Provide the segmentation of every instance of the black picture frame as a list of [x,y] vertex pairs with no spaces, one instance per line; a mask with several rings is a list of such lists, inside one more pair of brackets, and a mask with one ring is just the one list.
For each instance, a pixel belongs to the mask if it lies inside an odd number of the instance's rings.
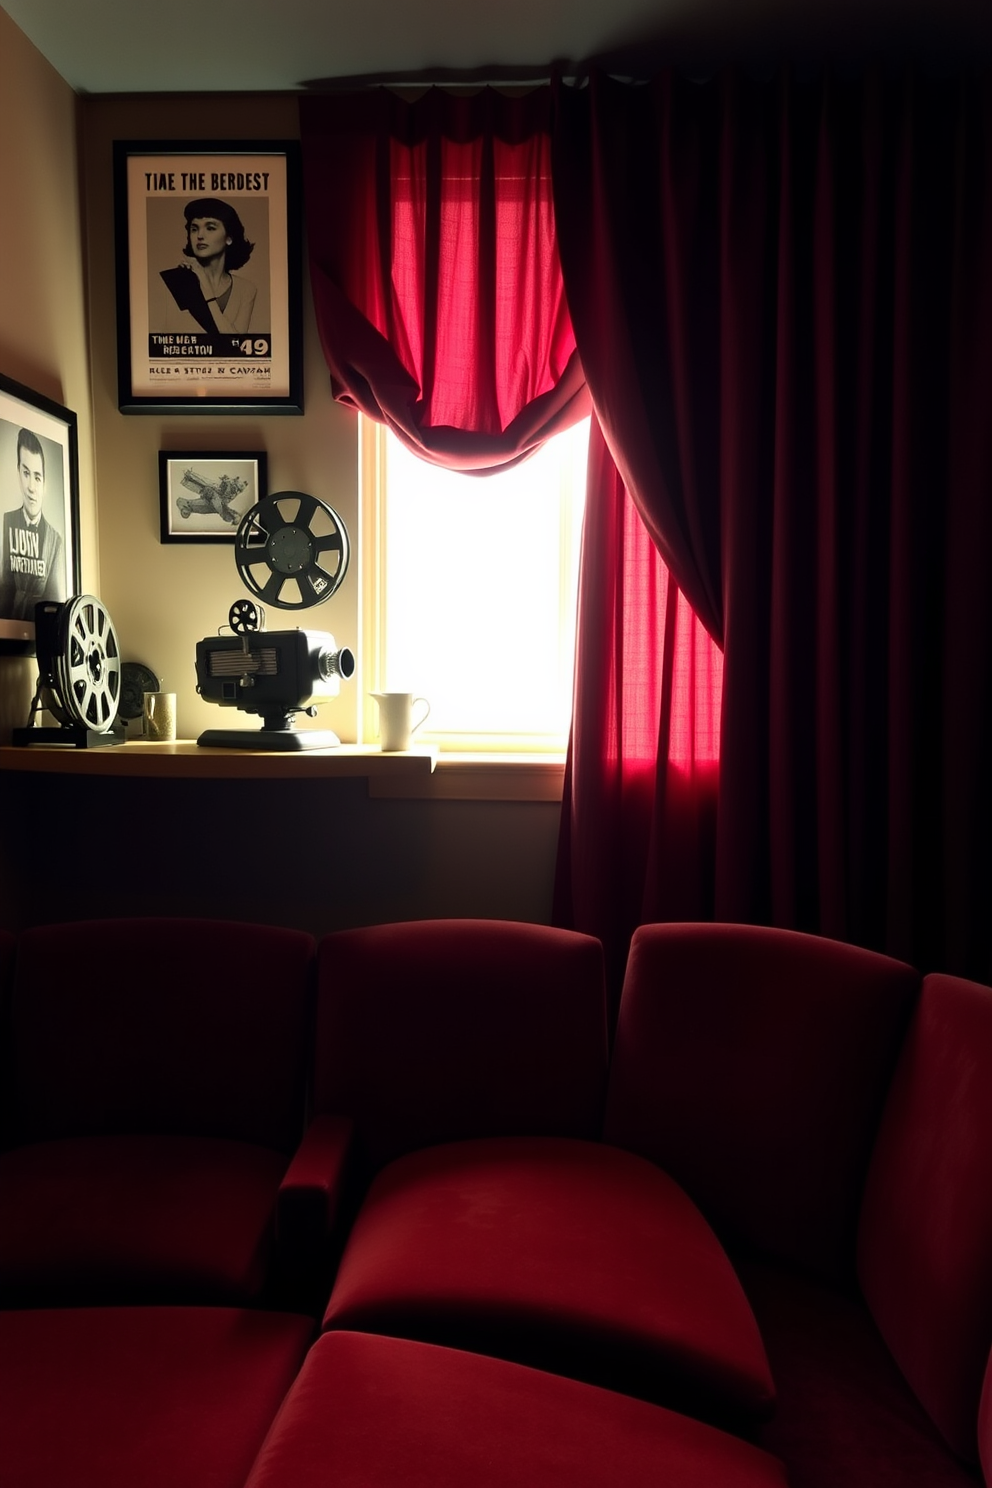
[[[65,600],[80,592],[78,445],[76,413],[0,373],[0,655],[35,655],[34,604],[42,600]],[[22,441],[24,430],[31,438]]]
[[233,543],[241,519],[248,509],[267,495],[267,454],[263,451],[178,451],[164,450],[159,452],[160,528],[162,543]]
[[[301,327],[301,161],[298,141],[115,141],[113,151],[117,301],[118,406],[122,413],[234,413],[303,414],[303,387]],[[206,296],[188,228],[190,220],[206,227],[214,216],[220,221],[219,251],[237,259],[218,298]],[[204,211],[189,219],[185,209],[203,201]],[[209,241],[201,258],[209,261]]]

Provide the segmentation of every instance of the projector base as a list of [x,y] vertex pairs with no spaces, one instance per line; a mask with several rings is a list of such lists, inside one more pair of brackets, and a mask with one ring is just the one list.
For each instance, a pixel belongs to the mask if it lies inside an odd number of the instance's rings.
[[340,739],[333,731],[299,730],[270,730],[262,728],[258,730],[242,729],[210,729],[203,732],[197,739],[198,746],[233,749],[246,749],[258,751],[293,752],[340,747]]

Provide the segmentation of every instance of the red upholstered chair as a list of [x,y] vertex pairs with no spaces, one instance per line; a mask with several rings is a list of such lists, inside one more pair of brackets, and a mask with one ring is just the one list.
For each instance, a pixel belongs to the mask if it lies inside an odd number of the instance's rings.
[[761,1340],[738,1280],[709,1227],[678,1187],[651,1162],[599,1142],[607,1057],[602,953],[598,942],[571,932],[503,922],[447,921],[377,927],[328,937],[320,945],[315,1088],[317,1111],[352,1117],[360,1159],[374,1178],[351,1230],[324,1319],[327,1328],[392,1334],[488,1354],[642,1395],[734,1426],[766,1413],[774,1393]]
[[0,1480],[6,1488],[51,1488],[59,1484],[82,1488],[176,1488],[180,1485],[241,1488],[267,1431],[300,1366],[313,1332],[313,1319],[252,1309],[120,1306],[104,1308],[30,1309],[0,1313]]
[[[921,1001],[896,1073],[874,1151],[862,1211],[859,1239],[859,1273],[864,1295],[890,1351],[927,1412],[954,1451],[972,1463],[979,1458],[979,1415],[983,1378],[992,1343],[992,1045],[992,988],[950,976],[936,974],[925,977]],[[982,1406],[982,1449],[989,1472],[989,1399]]]
[[313,1347],[259,1455],[246,1488],[425,1488],[612,1488],[616,1485],[662,1485],[666,1488],[786,1488],[785,1472],[775,1458],[721,1431],[640,1400],[505,1361],[407,1340],[341,1332],[325,1334]]
[[853,1284],[859,1204],[872,1146],[896,1060],[920,990],[920,975],[907,965],[850,945],[790,931],[734,924],[660,924],[640,926],[632,939],[613,1054],[604,1134],[607,1141],[652,1159],[683,1186],[734,1252],[755,1255],[820,1279]]
[[133,918],[40,927],[20,935],[12,1000],[12,1090],[15,1144],[0,1155],[0,1304],[8,1306],[105,1302],[228,1302],[259,1298],[268,1277],[276,1195],[302,1127],[315,943],[303,932],[232,922]]

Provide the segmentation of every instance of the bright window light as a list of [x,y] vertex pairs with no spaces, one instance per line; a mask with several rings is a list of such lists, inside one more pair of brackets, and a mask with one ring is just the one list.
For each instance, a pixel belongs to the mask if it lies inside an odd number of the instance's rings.
[[[578,561],[589,425],[587,420],[546,443],[533,457],[505,472],[483,477],[450,472],[420,461],[383,428],[367,426],[363,439],[363,482],[374,535],[375,573],[366,577],[377,589],[370,610],[376,643],[366,647],[366,690],[409,691],[430,701],[431,715],[417,739],[453,750],[564,750],[570,722]],[[368,436],[375,429],[374,453]]]

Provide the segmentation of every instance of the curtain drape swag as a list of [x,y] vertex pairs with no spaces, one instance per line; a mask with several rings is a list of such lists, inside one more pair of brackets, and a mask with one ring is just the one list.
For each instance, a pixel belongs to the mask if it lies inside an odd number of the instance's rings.
[[561,280],[550,180],[550,89],[510,98],[490,89],[459,97],[434,87],[411,103],[383,88],[350,95],[315,95],[301,99],[305,197],[311,277],[318,327],[335,397],[387,425],[415,453],[435,463],[472,472],[509,466],[587,414],[590,406]]

